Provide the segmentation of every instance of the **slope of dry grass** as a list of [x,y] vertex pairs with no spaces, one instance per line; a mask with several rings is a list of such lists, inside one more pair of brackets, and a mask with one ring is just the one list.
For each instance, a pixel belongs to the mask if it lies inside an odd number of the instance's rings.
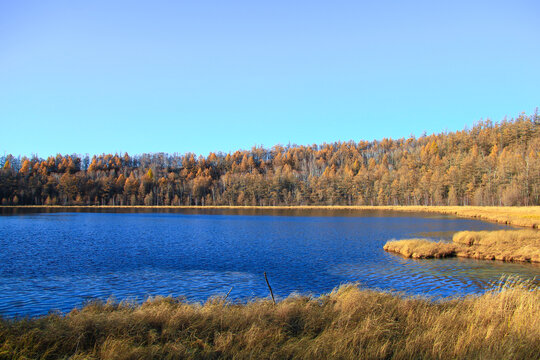
[[407,239],[387,242],[384,246],[384,250],[401,254],[406,257],[415,258],[437,258],[453,256],[481,259],[511,261],[536,262],[540,263],[540,232],[533,230],[502,230],[498,231],[464,231],[454,234],[452,243],[444,242],[435,242],[423,239]]
[[355,286],[344,286],[328,295],[316,298],[304,297],[290,297],[274,306],[269,301],[259,300],[245,304],[231,304],[217,298],[202,304],[191,304],[170,298],[156,298],[141,305],[110,303],[94,303],[65,315],[51,315],[34,319],[0,321],[0,359],[62,359],[213,359],[218,358],[297,359],[412,359],[457,359],[472,358],[495,359],[537,359],[540,349],[540,290],[518,285],[506,286],[483,295],[438,301],[360,289]]

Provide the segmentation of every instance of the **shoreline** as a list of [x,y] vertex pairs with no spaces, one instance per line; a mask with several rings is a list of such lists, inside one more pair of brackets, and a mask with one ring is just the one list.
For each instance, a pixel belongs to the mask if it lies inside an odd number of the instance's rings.
[[0,210],[5,209],[77,209],[85,210],[96,209],[151,209],[220,210],[333,210],[372,211],[386,211],[428,213],[433,214],[452,215],[461,218],[475,219],[502,224],[539,229],[540,229],[540,206],[520,207],[509,207],[499,206],[495,207],[487,206],[361,206],[323,205],[273,206],[231,206],[227,205],[197,206],[175,206],[159,205],[155,206],[133,205],[117,205],[113,206],[109,205],[7,205],[0,206]]

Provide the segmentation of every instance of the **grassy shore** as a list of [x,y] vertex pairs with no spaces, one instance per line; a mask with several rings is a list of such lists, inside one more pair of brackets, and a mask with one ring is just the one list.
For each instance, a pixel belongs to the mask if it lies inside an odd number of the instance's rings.
[[120,303],[93,303],[64,315],[53,314],[40,318],[16,320],[0,320],[0,359],[185,359],[213,359],[218,358],[253,359],[413,359],[458,359],[471,358],[494,359],[538,359],[540,347],[540,291],[522,283],[507,285],[482,295],[436,301],[422,298],[404,297],[395,294],[360,289],[351,285],[344,286],[328,295],[315,298],[307,297],[290,297],[274,305],[269,300],[259,300],[245,304],[226,303],[220,298],[209,299],[205,304],[190,304],[171,298],[156,298],[139,305]]
[[465,231],[459,232],[453,235],[453,243],[443,242],[436,242],[423,239],[407,239],[387,242],[384,246],[384,250],[397,253],[410,258],[425,258],[462,257],[491,260],[516,261],[540,263],[540,232],[536,230],[501,230],[499,231]]
[[540,206],[520,207],[512,207],[466,206],[0,206],[0,208],[25,208],[42,209],[52,208],[103,209],[240,209],[259,209],[292,210],[362,210],[388,210],[393,211],[427,213],[452,215],[460,217],[476,219],[510,225],[525,227],[540,228]]

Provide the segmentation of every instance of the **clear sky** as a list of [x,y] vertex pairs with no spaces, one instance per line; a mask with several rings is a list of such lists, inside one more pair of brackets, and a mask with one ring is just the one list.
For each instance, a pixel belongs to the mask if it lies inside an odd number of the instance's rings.
[[257,145],[298,144],[405,137],[414,134],[459,130],[482,118],[497,121],[507,115],[512,118],[523,112],[531,114],[540,103],[540,4],[537,0],[489,1],[339,1],[232,1],[134,1],[95,0],[89,1],[0,1],[0,151],[16,155],[127,152],[134,154],[149,152],[193,152],[206,155],[211,151],[232,151]]

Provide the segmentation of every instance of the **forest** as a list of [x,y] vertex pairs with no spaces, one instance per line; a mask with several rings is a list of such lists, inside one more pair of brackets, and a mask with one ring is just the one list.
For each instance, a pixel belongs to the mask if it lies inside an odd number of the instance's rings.
[[488,120],[476,122],[470,129],[408,138],[327,143],[320,145],[276,145],[271,148],[257,147],[232,153],[211,153],[206,157],[190,153],[181,155],[158,153],[131,156],[127,154],[77,155],[57,155],[44,159],[34,155],[30,158],[10,155],[0,156],[0,199],[2,205],[193,205],[253,205],[262,206],[291,205],[486,205],[491,206],[540,205],[540,116],[537,111],[532,115],[521,114],[518,118],[496,122]]

